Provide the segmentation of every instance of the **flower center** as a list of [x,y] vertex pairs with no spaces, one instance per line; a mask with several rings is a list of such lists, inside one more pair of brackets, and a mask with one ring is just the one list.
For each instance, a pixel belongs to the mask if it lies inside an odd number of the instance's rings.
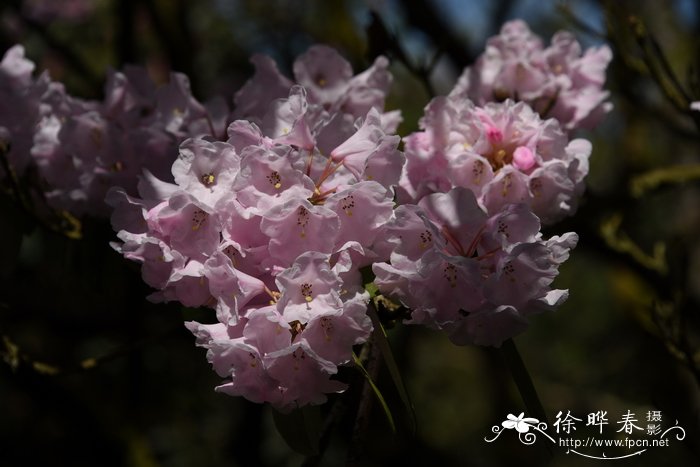
[[352,216],[352,210],[355,206],[354,199],[353,195],[349,195],[341,199],[341,209],[345,212],[347,216]]
[[324,332],[326,342],[330,342],[331,340],[331,335],[333,331],[334,326],[332,320],[328,317],[324,317],[320,319],[320,324]]
[[303,349],[299,348],[297,348],[292,354],[293,359],[294,357],[293,369],[295,370],[299,370],[300,366],[300,360],[304,360],[306,357],[306,355]]
[[502,197],[506,197],[511,187],[512,183],[511,177],[512,173],[508,173],[503,179],[502,192]]
[[499,220],[497,230],[498,233],[502,234],[507,238],[509,238],[508,226],[503,220]]
[[505,275],[510,281],[511,282],[516,282],[516,278],[514,277],[515,271],[513,264],[509,261],[504,265],[503,270],[503,271]]
[[282,185],[281,182],[281,177],[278,171],[272,171],[269,175],[265,176],[270,184],[276,189],[280,189]]
[[428,230],[426,230],[419,235],[420,239],[420,241],[419,245],[421,249],[423,249],[427,248],[432,241],[432,234],[433,233]]
[[452,263],[447,263],[443,270],[443,276],[448,283],[449,283],[451,288],[456,288],[457,284],[457,269]]
[[313,292],[312,291],[312,285],[308,283],[304,283],[302,284],[301,285],[301,293],[307,303],[312,301],[313,297],[312,296]]
[[199,229],[206,221],[208,216],[206,212],[201,209],[197,208],[193,213],[192,218],[192,230],[195,231]]
[[215,176],[211,173],[206,173],[201,176],[201,181],[204,185],[208,187],[213,185],[215,182]]
[[300,237],[304,239],[306,235],[305,232],[305,227],[307,226],[309,219],[309,212],[304,206],[300,206],[297,213],[297,225],[301,228]]

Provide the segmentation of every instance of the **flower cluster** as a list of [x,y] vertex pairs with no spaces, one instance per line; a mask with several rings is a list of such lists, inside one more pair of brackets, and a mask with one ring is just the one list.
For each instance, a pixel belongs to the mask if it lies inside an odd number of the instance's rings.
[[580,45],[569,31],[560,31],[554,35],[550,45],[545,48],[540,38],[532,33],[526,23],[521,20],[515,20],[503,24],[500,34],[489,39],[484,53],[479,57],[474,65],[465,69],[451,96],[471,99],[478,105],[496,101],[502,101],[508,98],[526,102],[542,115],[557,119],[567,132],[580,128],[593,128],[612,108],[612,104],[606,101],[610,93],[602,89],[605,79],[605,71],[612,57],[611,49],[605,45],[582,52]]
[[31,156],[30,152],[33,144],[34,129],[38,121],[50,111],[50,107],[42,103],[51,100],[51,96],[60,96],[64,93],[63,88],[60,84],[51,82],[46,72],[36,79],[31,78],[35,65],[25,58],[23,46],[17,45],[6,51],[0,64],[0,138],[11,144],[9,153],[7,154],[8,160],[15,172],[22,174],[31,163]]
[[[392,77],[388,70],[389,61],[383,56],[377,57],[372,66],[360,74],[354,75],[351,65],[333,48],[322,45],[315,45],[296,59],[293,65],[294,81],[281,74],[275,63],[270,57],[262,55],[254,55],[251,60],[256,69],[254,77],[246,83],[236,95],[234,100],[235,108],[233,112],[234,119],[246,119],[259,125],[271,105],[276,99],[285,98],[294,85],[302,86],[306,91],[308,103],[312,105],[313,120],[332,120],[331,128],[337,131],[353,132],[353,124],[357,118],[363,118],[371,109],[384,110],[385,99],[392,81]],[[390,133],[394,133],[401,120],[400,111],[393,111],[382,114],[383,128]]]
[[10,162],[16,172],[21,173],[32,164],[36,165],[44,182],[47,200],[54,208],[68,211],[75,215],[109,216],[110,210],[103,200],[109,188],[118,185],[135,194],[137,177],[144,168],[162,177],[167,177],[176,153],[178,144],[188,137],[205,134],[223,137],[228,110],[216,100],[212,101],[211,112],[192,97],[187,76],[172,72],[168,82],[158,86],[150,79],[145,69],[127,66],[123,72],[110,71],[103,102],[82,100],[68,95],[61,84],[51,81],[46,72],[35,80],[31,75],[34,65],[26,59],[22,46],[15,46],[7,52],[0,66],[0,93],[4,101],[0,111],[0,130],[11,143]]
[[405,137],[406,170],[401,182],[402,198],[416,202],[427,194],[447,191],[453,187],[465,187],[474,192],[480,205],[491,214],[496,214],[509,203],[527,203],[544,224],[551,224],[574,212],[584,188],[583,180],[588,172],[588,160],[591,150],[590,142],[582,139],[569,140],[555,119],[544,120],[525,103],[508,100],[502,103],[489,103],[482,107],[475,106],[467,99],[455,97],[439,97],[430,102],[420,123],[422,130]]
[[541,311],[554,309],[567,299],[568,291],[549,288],[558,271],[558,266],[568,258],[569,250],[576,245],[578,238],[573,232],[545,240],[541,237],[539,220],[525,204],[508,204],[494,214],[486,214],[477,203],[474,193],[467,188],[457,187],[446,193],[436,193],[423,197],[417,205],[405,205],[397,207],[394,218],[386,225],[386,240],[392,247],[390,263],[374,263],[373,268],[380,291],[398,300],[412,310],[411,323],[422,324],[447,332],[451,340],[458,345],[473,344],[498,346],[505,340],[523,331],[527,325],[527,317]]
[[540,311],[554,309],[566,300],[569,291],[551,289],[551,283],[579,238],[574,232],[544,240],[540,232],[541,224],[550,225],[575,212],[587,176],[591,144],[583,139],[569,140],[569,131],[597,123],[611,107],[605,100],[609,94],[601,89],[610,55],[608,47],[588,50],[582,57],[579,45],[569,33],[559,32],[546,50],[522,20],[505,23],[500,35],[489,40],[486,51],[472,68],[467,68],[451,94],[431,100],[420,123],[421,130],[404,138],[407,162],[397,192],[400,203],[384,234],[390,261],[372,265],[379,291],[411,309],[411,323],[424,324],[447,332],[453,342],[496,346],[525,329],[528,317]]
[[[325,393],[341,390],[345,386],[330,377],[352,357],[352,345],[366,341],[372,325],[366,314],[367,296],[359,269],[379,259],[380,229],[393,215],[393,186],[398,182],[405,157],[398,151],[399,137],[386,133],[387,124],[377,109],[371,106],[361,120],[319,97],[327,84],[345,89],[336,98],[350,104],[382,90],[368,84],[367,72],[337,84],[338,54],[327,57],[328,48],[314,47],[294,67],[298,76],[314,76],[319,87],[313,99],[304,86],[290,86],[287,96],[269,101],[268,110],[260,117],[230,123],[227,142],[203,137],[188,139],[181,144],[177,161],[172,165],[174,184],[164,182],[146,172],[139,182],[139,199],[120,189],[112,189],[107,200],[115,209],[112,221],[123,243],[115,246],[126,258],[141,262],[144,281],[158,290],[150,298],[157,301],[177,300],[187,306],[215,307],[218,324],[187,323],[200,345],[208,349],[208,359],[220,375],[231,379],[218,390],[284,408],[325,401]],[[239,106],[248,100],[271,76],[257,74],[235,97]],[[349,128],[344,124],[348,116],[354,122]]]
[[140,263],[143,280],[156,290],[148,297],[153,301],[176,301],[188,307],[214,308],[215,324],[185,323],[224,382],[217,390],[284,409],[324,402],[328,393],[344,390],[344,383],[334,378],[340,366],[351,362],[353,346],[366,341],[373,326],[366,313],[369,299],[360,269],[373,271],[379,292],[411,309],[410,322],[444,330],[456,344],[497,345],[525,329],[530,315],[560,306],[569,292],[552,288],[552,282],[579,238],[573,232],[545,239],[539,229],[574,213],[583,190],[592,145],[583,139],[569,140],[571,130],[595,123],[610,107],[602,87],[610,52],[604,47],[584,53],[570,35],[559,32],[546,50],[521,21],[508,22],[473,68],[467,69],[452,93],[429,102],[419,130],[404,139],[406,156],[398,150],[400,113],[383,111],[391,79],[386,58],[379,56],[367,70],[355,75],[350,64],[329,46],[313,46],[293,63],[293,79],[284,76],[270,57],[254,55],[255,75],[235,94],[232,114],[220,98],[203,105],[192,96],[186,76],[172,72],[167,83],[156,86],[143,69],[128,67],[122,72],[110,72],[103,102],[73,99],[45,74],[36,79],[21,47],[10,48],[0,65],[0,136],[13,144],[8,160],[17,172],[35,165],[46,183],[45,195],[53,207],[101,217],[112,209],[111,221],[120,241],[112,246],[126,258]]

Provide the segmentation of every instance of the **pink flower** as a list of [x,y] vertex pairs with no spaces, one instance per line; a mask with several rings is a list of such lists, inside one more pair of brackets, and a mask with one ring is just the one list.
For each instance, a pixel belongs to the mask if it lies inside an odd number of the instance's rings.
[[[35,79],[31,76],[36,65],[25,57],[24,47],[16,45],[7,50],[0,63],[0,132],[6,143],[10,143],[10,149],[7,158],[16,174],[20,175],[32,164],[32,148],[36,132],[45,129],[45,133],[39,135],[39,144],[45,154],[58,133],[58,118],[49,120],[51,105],[65,100],[65,92],[63,86],[50,80],[46,73]],[[0,176],[4,176],[4,171],[0,171]],[[57,166],[58,172],[63,172]]]
[[478,108],[465,99],[453,98],[435,98],[426,108],[425,116],[421,121],[421,131],[405,137],[407,162],[401,181],[401,200],[416,202],[429,193],[446,191],[453,187],[462,186],[474,192],[480,205],[490,213],[496,213],[504,206],[511,203],[527,203],[544,223],[551,224],[574,212],[584,188],[583,180],[588,171],[588,160],[591,150],[590,142],[581,139],[569,140],[555,119],[543,120],[525,103],[508,100],[502,103],[490,103]]
[[582,51],[580,46],[571,33],[563,31],[556,33],[550,46],[544,48],[541,39],[532,33],[524,21],[514,20],[504,24],[499,35],[489,39],[484,52],[477,60],[474,66],[466,68],[450,96],[471,99],[479,106],[491,102],[499,102],[508,98],[526,102],[545,117],[552,117],[558,120],[565,131],[572,131],[578,128],[594,128],[612,108],[612,104],[608,102],[609,92],[603,90],[606,69],[612,57],[611,50],[606,45]]
[[270,57],[262,55],[254,55],[250,61],[255,65],[255,74],[236,94],[234,100],[235,108],[233,114],[233,119],[240,119],[260,121],[272,102],[276,99],[286,97],[293,83],[288,79],[281,75],[274,61]]
[[[218,324],[187,323],[217,373],[228,380],[216,389],[258,402],[268,402],[283,410],[324,401],[327,393],[342,391],[346,386],[333,378],[339,366],[350,362],[354,345],[365,342],[373,325],[366,315],[368,297],[359,268],[388,257],[390,246],[382,238],[382,231],[393,210],[393,186],[398,182],[405,158],[397,148],[400,138],[387,130],[397,122],[396,115],[382,117],[381,108],[390,79],[383,58],[363,74],[353,77],[349,64],[328,48],[316,47],[296,63],[295,72],[304,89],[281,76],[271,60],[256,56],[257,75],[236,95],[236,116],[250,119],[233,121],[227,129],[228,141],[222,142],[201,134],[184,140],[172,168],[174,185],[145,172],[138,185],[139,199],[125,190],[111,189],[107,200],[115,209],[112,220],[124,244],[114,246],[121,252],[142,263],[143,274],[157,290],[150,299],[214,308]],[[108,107],[127,123],[141,114],[134,111],[149,100],[149,81],[116,79]],[[176,102],[153,117],[167,127],[180,128],[187,118],[169,114],[174,107],[192,105],[187,115],[200,115],[200,107],[187,100],[180,81],[167,102]],[[144,242],[149,245],[148,256],[142,251]]]
[[185,140],[180,146],[178,158],[173,162],[172,171],[174,179],[178,186],[192,194],[200,202],[212,207],[230,190],[235,177],[240,169],[241,158],[230,145],[219,141],[211,142],[202,138],[193,138]]
[[502,211],[487,215],[478,204],[473,192],[458,186],[447,193],[434,193],[423,198],[418,207],[401,206],[386,227],[387,242],[394,246],[389,262],[373,264],[376,282],[381,292],[397,300],[412,311],[411,322],[444,330],[455,344],[500,345],[503,341],[523,331],[527,325],[527,318],[533,314],[557,308],[567,298],[567,291],[551,289],[551,285],[558,272],[558,267],[568,256],[568,251],[576,245],[577,237],[573,232],[544,241],[539,231],[539,220],[524,203],[505,205]]
[[[32,87],[39,96],[33,103],[32,123],[25,126],[33,136],[31,151],[21,144],[17,146],[21,153],[32,158],[48,185],[46,196],[53,208],[69,211],[75,215],[107,216],[111,208],[104,202],[107,192],[113,187],[121,187],[125,193],[132,196],[136,194],[138,176],[145,169],[162,179],[171,180],[170,173],[179,143],[190,137],[223,137],[222,125],[191,94],[188,78],[181,74],[172,73],[168,82],[157,87],[144,69],[128,65],[123,72],[110,71],[105,92],[106,96],[103,102],[85,102],[67,95],[60,84],[51,82],[44,74]],[[190,171],[183,154],[181,164],[176,164],[175,175],[185,177],[178,172]],[[194,148],[204,151],[204,145],[200,142],[184,147],[184,153]],[[205,197],[204,189],[196,194]],[[198,167],[194,172],[200,172],[205,167]],[[0,107],[0,126],[3,111]]]
[[255,402],[268,402],[282,410],[309,404],[325,403],[327,393],[343,391],[346,385],[332,378],[337,372],[337,367],[351,360],[352,346],[366,341],[371,327],[370,319],[365,315],[366,294],[343,298],[343,291],[347,286],[330,265],[328,255],[314,252],[309,252],[301,255],[293,265],[279,274],[276,280],[278,291],[273,297],[273,305],[243,307],[240,311],[242,318],[236,322],[230,321],[212,325],[203,325],[195,322],[187,323],[187,327],[197,336],[197,344],[208,349],[208,358],[219,375],[231,379],[216,389],[232,395],[241,395]]
[[[293,68],[295,81],[291,81],[280,73],[273,60],[266,56],[256,55],[251,60],[257,69],[254,77],[247,82],[236,95],[233,117],[237,119],[247,119],[259,125],[275,100],[286,97],[294,84],[300,85],[305,89],[309,104],[314,107],[314,114],[331,116],[342,114],[349,116],[351,122],[359,118],[364,118],[371,109],[383,111],[387,94],[392,81],[388,68],[388,60],[384,57],[378,57],[370,68],[359,74],[353,76],[352,66],[336,51],[325,45],[314,45],[294,61]],[[394,132],[401,120],[399,113],[395,111],[382,114],[382,127],[389,132]]]

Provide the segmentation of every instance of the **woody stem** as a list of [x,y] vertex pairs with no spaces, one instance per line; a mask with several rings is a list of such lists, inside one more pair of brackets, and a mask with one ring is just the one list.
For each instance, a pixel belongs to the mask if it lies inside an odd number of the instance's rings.
[[505,362],[508,367],[529,414],[534,415],[538,420],[547,422],[547,417],[529,373],[512,338],[505,341],[502,345],[500,350]]

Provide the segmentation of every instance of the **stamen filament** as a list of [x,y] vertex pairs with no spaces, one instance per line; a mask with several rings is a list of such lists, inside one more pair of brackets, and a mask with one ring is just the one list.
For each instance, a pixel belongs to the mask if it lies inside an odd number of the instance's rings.
[[457,239],[449,230],[446,226],[443,226],[441,231],[443,235],[450,245],[454,247],[458,254],[462,256],[466,256],[462,247],[460,243]]
[[479,229],[474,238],[470,244],[466,255],[463,255],[467,257],[472,257],[476,251],[477,245],[485,228],[485,225]]

